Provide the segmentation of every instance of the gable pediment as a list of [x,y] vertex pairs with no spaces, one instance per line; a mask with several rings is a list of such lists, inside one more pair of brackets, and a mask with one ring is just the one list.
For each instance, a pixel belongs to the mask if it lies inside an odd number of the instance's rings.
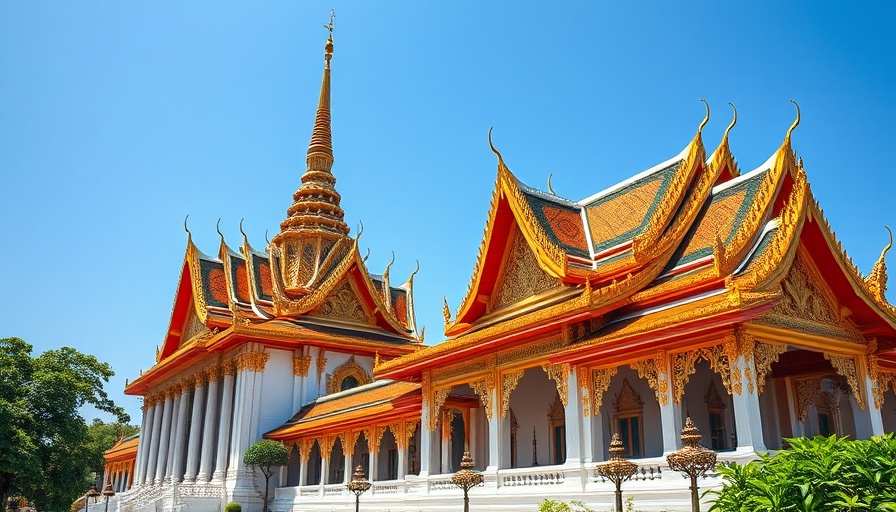
[[372,313],[361,299],[355,286],[350,278],[346,278],[338,285],[334,289],[321,304],[311,312],[309,316],[324,318],[353,323],[374,324],[376,323]]
[[507,307],[544,292],[560,286],[559,280],[547,274],[540,266],[535,255],[532,251],[523,235],[518,228],[514,228],[511,232],[503,258],[498,278],[495,284],[488,310],[490,312]]
[[761,323],[794,329],[813,334],[864,343],[864,338],[858,328],[846,315],[837,298],[805,248],[802,244],[798,249],[790,268],[781,282],[782,296],[770,312],[757,319],[757,323]]

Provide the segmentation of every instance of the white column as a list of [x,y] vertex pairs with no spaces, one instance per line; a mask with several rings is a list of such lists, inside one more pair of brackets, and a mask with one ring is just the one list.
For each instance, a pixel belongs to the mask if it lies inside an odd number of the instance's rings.
[[[370,450],[369,453],[368,467],[366,471],[368,480],[373,481],[375,480],[379,450],[374,447],[374,449]],[[375,427],[371,429],[372,434],[375,435]],[[370,447],[370,443],[368,443],[368,447]],[[399,449],[398,449],[400,454],[400,447]]]
[[[296,373],[294,365],[293,380],[292,409],[294,411],[298,411],[303,404],[303,389],[307,376],[311,374],[310,364],[305,376],[299,375]],[[303,357],[307,347],[295,350],[293,354],[294,359],[299,359]]]
[[404,479],[406,475],[408,470],[407,466],[408,452],[408,445],[409,441],[406,440],[398,443],[398,456],[397,479],[402,480]]
[[320,496],[324,496],[324,487],[326,484],[328,478],[329,468],[329,454],[324,455],[322,449],[322,457],[321,468],[320,481],[318,485],[320,486]]
[[805,434],[802,421],[799,421],[795,394],[795,383],[792,377],[784,377],[788,407],[788,415],[791,426],[791,432],[794,437],[804,437]]
[[218,380],[220,376],[217,369],[211,369],[208,374],[209,379],[207,397],[205,405],[204,424],[203,423],[201,446],[201,455],[199,467],[199,472],[196,477],[197,481],[204,482],[208,481],[212,473],[215,454],[215,448],[217,429],[222,420],[219,415],[218,394]]
[[173,397],[169,391],[167,392],[162,415],[161,431],[158,445],[159,447],[155,470],[155,475],[154,482],[160,485],[166,473],[167,459],[170,447],[169,444],[172,415]]
[[582,423],[583,419],[582,406],[578,383],[577,370],[573,366],[568,373],[567,380],[567,403],[564,407],[565,421],[566,451],[566,464],[580,464],[584,459],[582,447]]
[[179,400],[173,458],[171,476],[172,482],[180,482],[183,476],[184,458],[186,448],[185,446],[187,430],[188,416],[188,407],[190,403],[191,389],[189,385],[185,385]]
[[[757,389],[754,385],[752,393],[747,383],[743,383],[741,393],[734,392],[732,396],[738,445],[738,450],[745,449],[749,451],[762,452],[767,452],[763,437],[760,406]],[[753,366],[753,360],[746,362],[742,354],[730,366],[730,375],[757,375]],[[749,364],[750,372],[746,372]]]
[[227,463],[231,426],[231,417],[233,409],[234,381],[234,367],[229,364],[224,368],[223,387],[223,392],[220,410],[219,428],[217,446],[217,450],[214,473],[212,477],[212,482],[221,483],[226,475]]
[[[299,476],[298,485],[302,486],[306,485],[306,481],[305,483],[307,472],[308,460],[307,458],[303,459],[300,455]],[[307,455],[310,457],[310,454]]]
[[[863,397],[865,404],[865,409],[863,410],[853,406],[853,412],[856,424],[856,434],[857,439],[867,439],[873,436],[881,436],[885,433],[880,408],[874,403],[873,388],[874,384],[867,371],[867,365],[863,357],[855,357],[856,363],[857,381],[861,390],[853,390],[853,393]],[[850,394],[850,403],[856,406],[858,405],[855,400],[852,394]]]
[[[344,463],[343,474],[343,479],[342,483],[348,483],[351,479],[353,474],[354,468],[352,464],[353,447],[350,451],[346,451],[345,446],[343,446]],[[346,435],[347,440],[351,436]]]
[[[502,418],[502,405],[498,400],[498,390],[496,386],[496,389],[491,390],[491,400],[494,410],[492,418],[488,420],[489,436],[489,464],[485,471],[490,472],[495,472],[499,469],[503,469],[510,468],[510,421],[509,412]],[[423,431],[421,434],[421,444],[423,441]]]
[[173,399],[172,410],[172,414],[168,444],[168,453],[165,467],[164,482],[170,482],[173,472],[173,463],[175,458],[176,446],[176,432],[181,419],[179,414],[180,410],[181,395],[179,386],[175,391],[175,395]]
[[202,412],[205,405],[204,398],[206,386],[204,377],[196,380],[196,385],[193,398],[189,437],[188,451],[186,463],[186,469],[184,477],[184,481],[189,482],[195,482],[199,464],[202,435]]
[[138,443],[138,448],[136,457],[137,467],[142,470],[143,462],[147,449],[148,441],[147,428],[149,415],[152,409],[150,396],[146,396],[144,399],[144,405],[141,409],[142,415],[140,430],[140,436]]
[[[679,447],[680,441],[680,433],[683,427],[683,421],[681,415],[681,405],[674,402],[674,397],[672,375],[661,372],[657,373],[657,385],[664,380],[667,384],[668,391],[665,397],[666,404],[664,406],[662,398],[659,402],[660,408],[664,456],[676,451]],[[605,447],[601,445],[601,458],[605,453]],[[666,368],[671,367],[667,359]],[[606,444],[605,440],[600,444]],[[601,434],[604,429],[600,429]]]
[[226,468],[228,472],[237,470],[241,461],[239,450],[240,438],[243,428],[242,414],[244,409],[245,394],[244,392],[247,370],[237,371],[235,376],[234,397],[234,402],[230,428],[231,430],[230,443],[228,448],[229,458],[229,463]]
[[157,397],[153,410],[151,432],[149,436],[150,440],[143,479],[140,483],[152,484],[158,457],[158,448],[160,440],[160,434],[164,401],[164,395],[159,394]]

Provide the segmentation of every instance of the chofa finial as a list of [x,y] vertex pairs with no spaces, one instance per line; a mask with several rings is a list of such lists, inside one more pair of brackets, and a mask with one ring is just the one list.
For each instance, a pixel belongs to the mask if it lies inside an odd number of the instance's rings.
[[733,113],[733,118],[731,122],[725,130],[723,136],[723,140],[727,140],[730,130],[736,125],[737,121],[737,112],[736,108],[734,104],[730,102],[727,103],[732,107]]
[[549,193],[553,195],[557,195],[555,192],[552,187],[552,173],[549,173],[549,175],[547,181],[547,186]]
[[800,108],[798,104],[794,99],[789,100],[795,105],[796,109],[796,117],[793,123],[788,130],[785,138],[785,142],[789,143],[793,131],[800,123],[801,117],[801,113]]
[[221,239],[221,242],[223,243],[225,242],[223,233],[220,229],[220,223],[222,219],[220,217],[217,221],[216,226],[216,230],[219,235]]
[[187,234],[188,234],[188,238],[191,238],[191,233],[188,227],[188,219],[190,215],[188,213],[185,217],[184,222],[184,229]]
[[491,151],[498,157],[500,165],[501,164],[503,164],[503,159],[501,154],[495,147],[492,141],[492,133],[493,127],[490,127],[488,133],[488,140]]
[[708,103],[705,99],[701,98],[700,101],[704,103],[706,111],[705,117],[700,124],[697,131],[698,135],[701,134],[704,127],[708,122],[710,118],[710,107]]
[[893,234],[891,230],[888,226],[884,226],[887,231],[888,231],[889,237],[889,241],[888,243],[882,251],[882,252],[879,259],[883,260],[884,259],[887,252],[889,251],[893,244]]

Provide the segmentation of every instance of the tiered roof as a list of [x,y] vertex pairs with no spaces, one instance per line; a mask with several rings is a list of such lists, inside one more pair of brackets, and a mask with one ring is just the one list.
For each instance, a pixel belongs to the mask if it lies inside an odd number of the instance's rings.
[[[497,149],[498,173],[486,229],[468,292],[453,318],[444,306],[446,342],[380,365],[374,371],[382,378],[418,380],[425,369],[498,349],[518,341],[564,331],[564,345],[548,354],[550,361],[575,363],[611,356],[612,351],[654,350],[663,343],[682,342],[771,312],[787,292],[785,279],[798,253],[819,271],[843,308],[836,320],[845,334],[842,338],[876,339],[880,365],[896,368],[896,311],[878,291],[886,284],[883,256],[869,277],[864,279],[839,246],[810,190],[802,164],[791,148],[791,133],[800,121],[798,115],[777,152],[756,169],[742,175],[731,153],[727,139],[734,122],[726,129],[719,147],[706,159],[701,134],[705,119],[690,144],[678,155],[598,194],[576,201],[525,186],[511,173]],[[521,294],[512,280],[538,284]],[[524,241],[523,250],[508,239]],[[510,289],[513,300],[496,300],[507,296]]]

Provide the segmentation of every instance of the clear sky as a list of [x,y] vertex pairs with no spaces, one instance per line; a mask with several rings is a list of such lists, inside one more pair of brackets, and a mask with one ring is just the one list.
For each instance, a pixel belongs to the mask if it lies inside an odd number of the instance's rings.
[[868,273],[886,241],[885,223],[896,228],[894,167],[890,158],[896,143],[896,2],[588,2],[130,1],[33,2],[0,0],[0,336],[20,336],[41,351],[68,344],[111,363],[116,373],[109,392],[139,422],[139,399],[123,396],[124,381],[150,365],[167,328],[186,240],[181,224],[188,213],[195,243],[207,254],[218,251],[217,218],[230,245],[238,246],[240,218],[253,246],[263,251],[266,231],[276,234],[303,170],[320,83],[329,11],[336,8],[335,54],[332,65],[334,172],[349,226],[364,222],[363,248],[370,247],[370,271],[381,273],[394,249],[393,281],[405,278],[421,260],[415,287],[418,323],[427,326],[426,343],[442,341],[442,295],[456,309],[469,283],[495,180],[497,165],[485,139],[488,127],[511,170],[525,183],[544,189],[550,172],[557,194],[579,200],[675,155],[690,141],[705,112],[700,97],[713,107],[703,140],[711,153],[731,118],[729,100],[738,107],[739,121],[731,136],[731,147],[744,173],[760,165],[778,148],[795,115],[791,97],[802,106],[802,122],[793,135],[794,147],[804,159],[812,189],[840,239],[861,270]]

